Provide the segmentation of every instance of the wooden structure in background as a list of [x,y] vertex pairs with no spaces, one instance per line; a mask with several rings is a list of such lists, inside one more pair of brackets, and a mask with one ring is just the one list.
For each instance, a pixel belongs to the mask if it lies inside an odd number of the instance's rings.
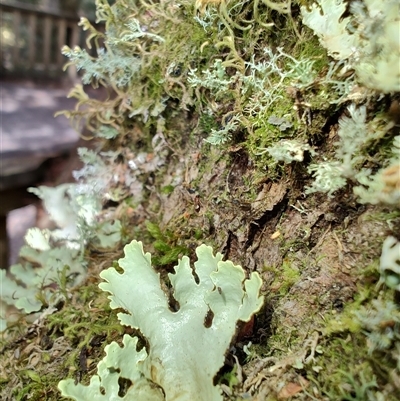
[[[72,48],[78,45],[84,47],[85,36],[78,24],[80,17],[69,11],[60,11],[56,9],[47,9],[18,1],[0,0],[0,12],[1,20],[0,31],[2,46],[0,52],[0,68],[3,76],[34,78],[60,78],[63,74],[63,66],[67,60],[61,53],[62,46],[67,45]],[[68,75],[74,80],[76,76],[76,69],[69,68]]]

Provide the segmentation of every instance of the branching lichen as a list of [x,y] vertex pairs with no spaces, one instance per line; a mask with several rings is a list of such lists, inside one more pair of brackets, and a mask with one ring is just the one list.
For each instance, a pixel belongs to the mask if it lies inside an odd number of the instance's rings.
[[144,254],[141,242],[134,241],[125,247],[125,257],[119,260],[122,273],[113,268],[103,271],[100,276],[106,281],[98,286],[103,290],[110,293],[111,308],[125,310],[117,314],[121,323],[138,330],[148,340],[149,350],[136,350],[138,338],[125,335],[122,349],[114,342],[106,348],[106,357],[98,364],[98,375],[92,378],[89,386],[75,385],[72,379],[61,381],[59,387],[63,395],[78,401],[115,399],[119,391],[118,380],[123,379],[131,380],[131,385],[122,400],[192,400],[201,401],[222,400],[220,389],[214,385],[213,378],[223,364],[224,355],[235,332],[237,320],[246,321],[262,307],[263,299],[259,294],[262,279],[254,272],[246,280],[243,269],[229,261],[222,261],[222,254],[213,255],[211,248],[203,245],[196,249],[198,259],[192,270],[187,256],[183,258],[169,275],[177,308],[171,311],[167,295],[160,286],[160,277],[152,267],[150,254]]

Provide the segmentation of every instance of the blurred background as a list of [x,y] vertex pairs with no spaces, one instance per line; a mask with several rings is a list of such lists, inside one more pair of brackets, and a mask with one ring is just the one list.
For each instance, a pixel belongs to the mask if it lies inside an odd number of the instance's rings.
[[52,78],[62,79],[62,66],[66,62],[60,51],[61,47],[66,44],[70,47],[77,45],[84,46],[85,34],[77,24],[82,15],[94,22],[95,18],[95,0],[0,0],[1,24],[1,72],[2,76],[14,77],[41,78],[47,79]]
[[[74,108],[75,101],[67,98],[67,94],[74,85],[79,82],[79,73],[73,67],[63,72],[63,67],[67,60],[61,53],[61,48],[65,44],[72,48],[77,45],[85,49],[86,34],[78,25],[81,16],[86,16],[95,26],[95,0],[0,0],[0,93],[0,224],[0,268],[5,268],[17,262],[19,249],[24,242],[23,237],[28,227],[36,226],[44,227],[49,224],[37,198],[26,191],[28,187],[42,185],[54,186],[64,182],[72,181],[72,170],[79,168],[79,161],[76,155],[76,148],[82,145],[79,133],[73,130],[65,116],[53,117],[56,111]],[[103,30],[102,26],[96,25],[96,29]]]

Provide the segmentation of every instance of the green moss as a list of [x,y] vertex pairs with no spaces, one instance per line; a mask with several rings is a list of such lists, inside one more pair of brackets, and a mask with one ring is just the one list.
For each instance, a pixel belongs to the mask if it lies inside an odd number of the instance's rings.
[[365,338],[361,334],[352,333],[343,338],[339,337],[325,339],[319,344],[324,354],[317,358],[316,363],[319,367],[317,374],[310,369],[307,373],[307,378],[313,382],[321,395],[329,397],[329,399],[337,399],[355,401],[362,401],[366,399],[383,399],[393,401],[397,399],[391,391],[378,391],[382,377],[382,372],[388,373],[384,367],[386,362],[374,360],[367,355]]
[[163,187],[162,187],[160,191],[161,194],[168,195],[172,193],[174,191],[175,187],[172,185],[167,185]]
[[297,266],[296,266],[289,260],[284,260],[281,266],[277,267],[264,267],[263,270],[274,274],[274,280],[271,285],[280,296],[286,295],[290,289],[300,278],[300,272]]
[[309,28],[303,26],[304,32],[302,40],[295,42],[293,48],[290,52],[292,56],[298,59],[306,59],[313,60],[314,62],[313,66],[317,73],[320,73],[329,65],[330,59],[327,54],[326,50],[319,45],[319,40],[317,36],[313,34]]
[[328,335],[335,333],[343,333],[350,332],[355,333],[360,332],[361,328],[360,324],[355,317],[355,313],[367,300],[372,298],[373,290],[363,287],[356,296],[354,301],[347,304],[344,309],[339,315],[335,314],[326,317],[326,324],[324,328],[324,332]]
[[[155,241],[151,242],[155,251],[152,256],[152,261],[155,266],[168,266],[174,264],[182,255],[186,255],[190,252],[184,244],[183,238],[177,235],[176,233],[166,229],[162,231],[159,225],[146,221],[146,226],[148,233]],[[174,225],[174,230],[178,229],[178,227]]]
[[218,129],[218,124],[214,116],[210,114],[206,113],[202,113],[199,118],[198,128],[201,133],[205,133],[208,135],[211,131],[213,129]]

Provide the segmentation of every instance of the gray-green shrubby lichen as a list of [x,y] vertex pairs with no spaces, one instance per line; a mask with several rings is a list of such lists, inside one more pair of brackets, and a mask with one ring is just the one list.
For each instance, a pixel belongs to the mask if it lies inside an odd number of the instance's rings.
[[[206,96],[223,103],[234,102],[234,111],[228,114],[234,114],[235,126],[226,124],[222,130],[213,130],[207,141],[215,145],[223,143],[230,139],[230,133],[233,129],[242,128],[253,131],[260,125],[263,118],[271,106],[288,96],[285,92],[285,88],[291,85],[300,89],[311,85],[316,77],[312,60],[297,60],[284,52],[282,48],[277,48],[275,52],[269,48],[263,48],[263,59],[256,61],[254,55],[250,61],[244,63],[246,70],[245,74],[238,70],[234,75],[228,75],[224,63],[221,59],[217,59],[209,69],[203,70],[200,75],[196,69],[190,69],[188,76],[188,83],[198,90],[209,91]],[[211,114],[218,114],[217,110],[210,108],[206,111]],[[286,118],[283,115],[276,118]],[[291,127],[293,125],[287,125],[286,129]],[[240,125],[235,123],[240,121]]]
[[385,239],[383,244],[379,270],[381,275],[380,279],[380,283],[384,283],[388,287],[400,293],[400,243],[394,236],[390,236]]
[[98,49],[96,59],[89,55],[86,50],[78,47],[71,49],[65,46],[62,53],[69,58],[72,63],[76,66],[78,71],[83,71],[82,80],[83,84],[88,84],[92,83],[93,79],[98,80],[109,81],[113,83],[118,87],[123,87],[129,84],[135,76],[139,72],[141,63],[139,58],[128,55],[119,49],[113,49],[113,50],[101,48]]
[[[377,350],[393,350],[394,345],[400,343],[400,311],[398,305],[391,301],[378,299],[371,301],[371,305],[360,308],[355,314],[368,341],[368,350],[370,354]],[[394,353],[394,358],[397,362],[397,368],[400,374],[400,354]]]
[[213,145],[219,145],[223,144],[231,139],[232,133],[237,129],[239,124],[239,120],[238,116],[234,115],[230,119],[221,129],[211,129],[209,136],[204,140]]
[[395,160],[399,152],[397,136],[392,141],[392,153],[396,156],[383,162],[390,165],[383,168],[377,173],[373,175],[370,169],[363,166],[368,158],[367,152],[370,144],[381,139],[391,126],[380,128],[378,122],[379,118],[367,122],[366,106],[357,107],[353,103],[348,107],[349,117],[342,117],[339,122],[339,127],[338,131],[339,141],[335,143],[336,149],[334,159],[312,164],[308,167],[309,173],[315,178],[311,186],[306,188],[306,193],[323,192],[331,196],[336,191],[345,186],[349,179],[357,184],[354,189],[361,203],[384,203],[400,207],[400,186],[399,179],[395,177],[400,173],[400,167]]
[[[301,11],[303,18],[303,23],[311,28],[319,38],[321,43],[328,51],[331,56],[337,60],[345,61],[351,67],[355,69],[357,78],[364,86],[387,93],[400,90],[400,72],[398,66],[398,62],[400,54],[399,38],[400,28],[399,5],[397,0],[390,0],[383,2],[379,0],[367,0],[351,2],[350,13],[347,13],[348,7],[346,2],[334,0],[318,0],[309,7],[302,6]],[[346,11],[347,15],[343,17]]]
[[290,163],[294,161],[298,162],[302,162],[304,159],[304,153],[308,151],[311,155],[315,155],[315,152],[310,145],[307,144],[298,140],[282,140],[264,150],[269,153],[273,159],[279,162]]
[[354,192],[359,198],[361,203],[382,204],[390,205],[400,207],[400,136],[396,136],[393,140],[391,149],[392,157],[385,161],[387,165],[374,174],[368,169],[363,170],[355,176],[360,185],[354,187]]
[[116,138],[119,134],[118,130],[115,128],[109,125],[101,125],[97,132],[97,135],[101,138],[108,139],[112,139]]

